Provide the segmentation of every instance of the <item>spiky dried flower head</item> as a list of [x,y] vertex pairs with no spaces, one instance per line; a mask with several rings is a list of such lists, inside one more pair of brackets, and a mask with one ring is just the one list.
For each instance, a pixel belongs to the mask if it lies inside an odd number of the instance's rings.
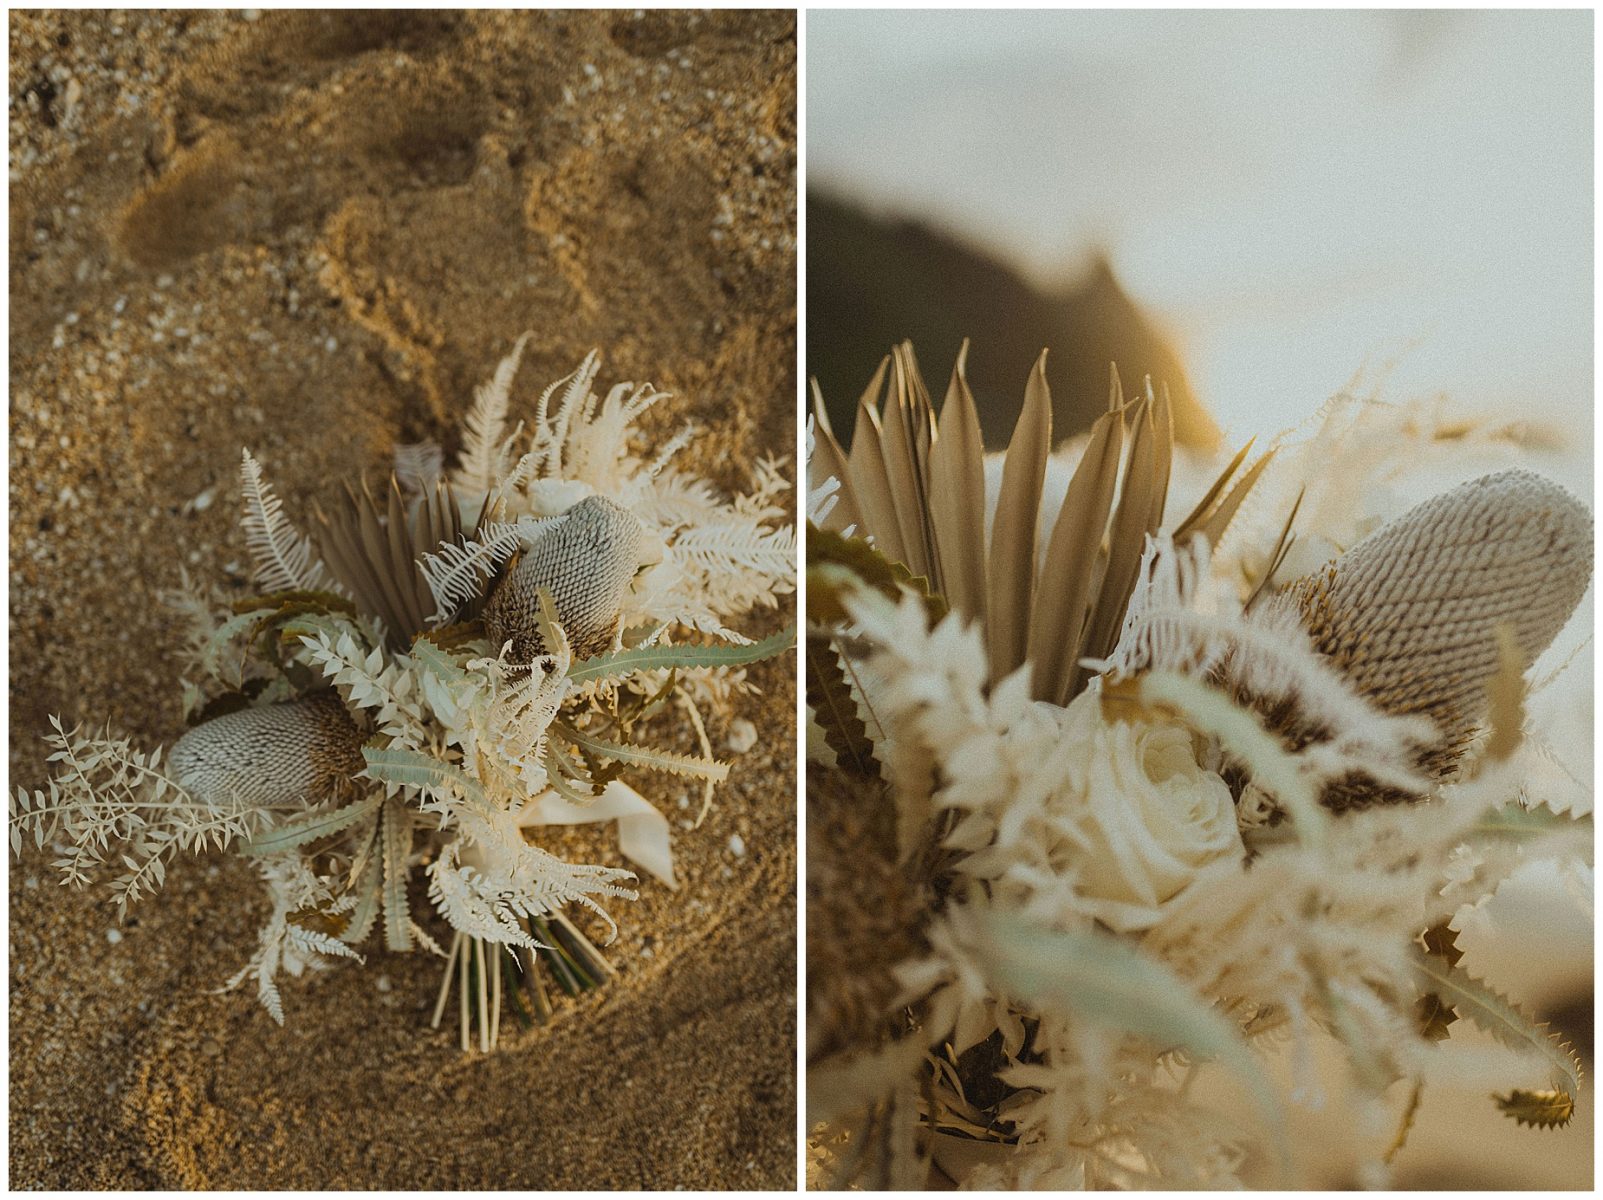
[[639,520],[626,509],[604,496],[592,495],[573,505],[558,524],[515,560],[492,591],[482,614],[491,646],[497,651],[511,640],[513,660],[526,663],[545,651],[538,629],[538,591],[548,591],[574,655],[585,658],[611,647],[623,601],[642,560],[645,533]]
[[335,794],[365,765],[361,750],[363,735],[336,694],[323,692],[305,698],[246,709],[217,717],[193,728],[173,746],[168,765],[176,781],[198,799],[221,806],[246,805],[268,807],[317,802]]
[[[1529,471],[1511,470],[1473,480],[1422,504],[1368,536],[1320,570],[1286,585],[1278,602],[1294,605],[1314,644],[1376,706],[1389,714],[1428,716],[1440,730],[1440,739],[1419,764],[1438,778],[1450,775],[1466,745],[1487,716],[1487,685],[1500,667],[1498,627],[1511,628],[1525,669],[1549,646],[1583,597],[1592,571],[1592,517],[1583,504],[1559,486]],[[1362,788],[1343,794],[1340,788],[1326,800],[1338,808],[1361,802]]]

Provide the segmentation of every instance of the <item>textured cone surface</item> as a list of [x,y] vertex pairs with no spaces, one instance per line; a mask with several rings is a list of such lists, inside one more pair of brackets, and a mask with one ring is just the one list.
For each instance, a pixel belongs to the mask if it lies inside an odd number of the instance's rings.
[[494,589],[482,612],[487,635],[494,652],[511,640],[513,661],[527,662],[546,651],[537,626],[538,590],[544,587],[551,595],[560,622],[577,659],[609,650],[616,631],[622,602],[641,561],[643,534],[638,518],[605,497],[590,496],[569,510],[562,522],[525,551]]
[[342,702],[331,693],[234,712],[203,723],[185,734],[172,748],[168,764],[177,782],[197,798],[216,805],[243,804],[269,806],[316,802],[327,798],[364,766],[362,736]]
[[[1551,643],[1577,606],[1589,583],[1592,566],[1592,518],[1584,506],[1562,488],[1528,471],[1508,471],[1480,478],[1429,500],[1372,534],[1320,570],[1287,586],[1282,600],[1296,605],[1317,649],[1332,660],[1362,694],[1386,713],[1429,716],[1442,732],[1442,741],[1420,763],[1439,778],[1450,773],[1468,740],[1487,717],[1487,684],[1500,666],[1495,630],[1505,624],[1513,629],[1526,669]],[[1326,797],[1339,808],[1360,800],[1362,788]]]
[[866,1049],[887,1040],[896,1030],[887,1015],[900,987],[893,973],[894,967],[926,951],[922,930],[930,917],[929,890],[918,883],[917,865],[901,866],[897,860],[894,805],[883,783],[844,771],[809,768],[807,779],[807,954],[808,1058],[812,1061],[846,1049]]

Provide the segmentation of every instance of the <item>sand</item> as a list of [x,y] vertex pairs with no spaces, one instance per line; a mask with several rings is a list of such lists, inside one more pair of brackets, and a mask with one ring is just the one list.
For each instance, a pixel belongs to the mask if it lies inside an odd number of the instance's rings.
[[[592,345],[604,350],[603,381],[648,378],[685,398],[658,425],[689,415],[708,430],[687,459],[726,486],[740,486],[755,455],[794,452],[795,34],[792,14],[475,13],[243,14],[125,12],[12,14],[11,774],[18,784],[39,785],[46,715],[111,722],[149,747],[181,732],[170,621],[153,597],[183,565],[245,591],[245,554],[236,523],[238,449],[249,444],[295,514],[348,473],[381,467],[394,440],[448,439],[471,391],[525,328],[534,330],[521,378],[533,387],[567,372]],[[287,982],[283,1030],[246,994],[211,994],[249,955],[267,904],[249,868],[231,858],[186,859],[120,929],[103,894],[58,888],[44,853],[10,860],[11,1182],[14,1187],[411,1188],[792,1187],[795,1158],[794,670],[789,660],[755,668],[757,748],[740,757],[705,826],[676,834],[682,889],[645,884],[639,903],[620,906],[619,982],[488,1057],[460,1054],[453,1034],[428,1029],[439,962],[370,948],[370,961]],[[611,835],[581,829],[555,839],[557,852],[620,863]],[[680,790],[650,779],[650,793],[681,823]],[[792,617],[766,611],[745,624],[761,635]]]

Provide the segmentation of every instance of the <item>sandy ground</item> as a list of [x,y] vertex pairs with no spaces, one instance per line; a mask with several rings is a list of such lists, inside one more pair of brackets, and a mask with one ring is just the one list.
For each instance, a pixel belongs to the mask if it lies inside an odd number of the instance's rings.
[[[46,714],[110,722],[149,746],[181,732],[170,623],[152,595],[184,565],[244,590],[235,478],[241,443],[259,455],[293,515],[349,472],[382,465],[392,441],[449,437],[469,394],[525,327],[535,330],[521,378],[542,383],[567,372],[592,345],[604,349],[603,380],[649,378],[685,397],[675,411],[708,427],[691,460],[730,487],[761,452],[791,453],[794,394],[795,33],[791,14],[265,14],[13,13],[11,21],[11,769],[17,783],[39,785]],[[758,748],[743,757],[704,827],[677,835],[682,890],[649,885],[619,915],[622,981],[488,1058],[460,1055],[452,1035],[427,1029],[438,961],[385,953],[287,985],[283,1031],[245,994],[211,994],[249,955],[266,903],[248,868],[231,859],[185,860],[120,931],[102,894],[59,889],[43,854],[10,861],[10,1173],[13,1187],[414,1188],[791,1187],[794,1177],[794,677],[789,661],[756,669]],[[581,830],[551,848],[618,862],[611,838]],[[767,612],[747,624],[766,633],[790,616]],[[651,786],[678,820],[677,791]]]

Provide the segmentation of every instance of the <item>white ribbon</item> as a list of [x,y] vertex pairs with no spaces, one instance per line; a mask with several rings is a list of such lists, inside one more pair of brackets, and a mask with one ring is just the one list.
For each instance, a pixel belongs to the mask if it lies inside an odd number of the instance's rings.
[[613,780],[593,802],[582,806],[571,803],[552,790],[534,797],[518,814],[519,826],[548,825],[573,825],[618,820],[619,847],[624,856],[673,889],[677,889],[670,839],[670,828],[667,819],[641,795],[621,782]]

